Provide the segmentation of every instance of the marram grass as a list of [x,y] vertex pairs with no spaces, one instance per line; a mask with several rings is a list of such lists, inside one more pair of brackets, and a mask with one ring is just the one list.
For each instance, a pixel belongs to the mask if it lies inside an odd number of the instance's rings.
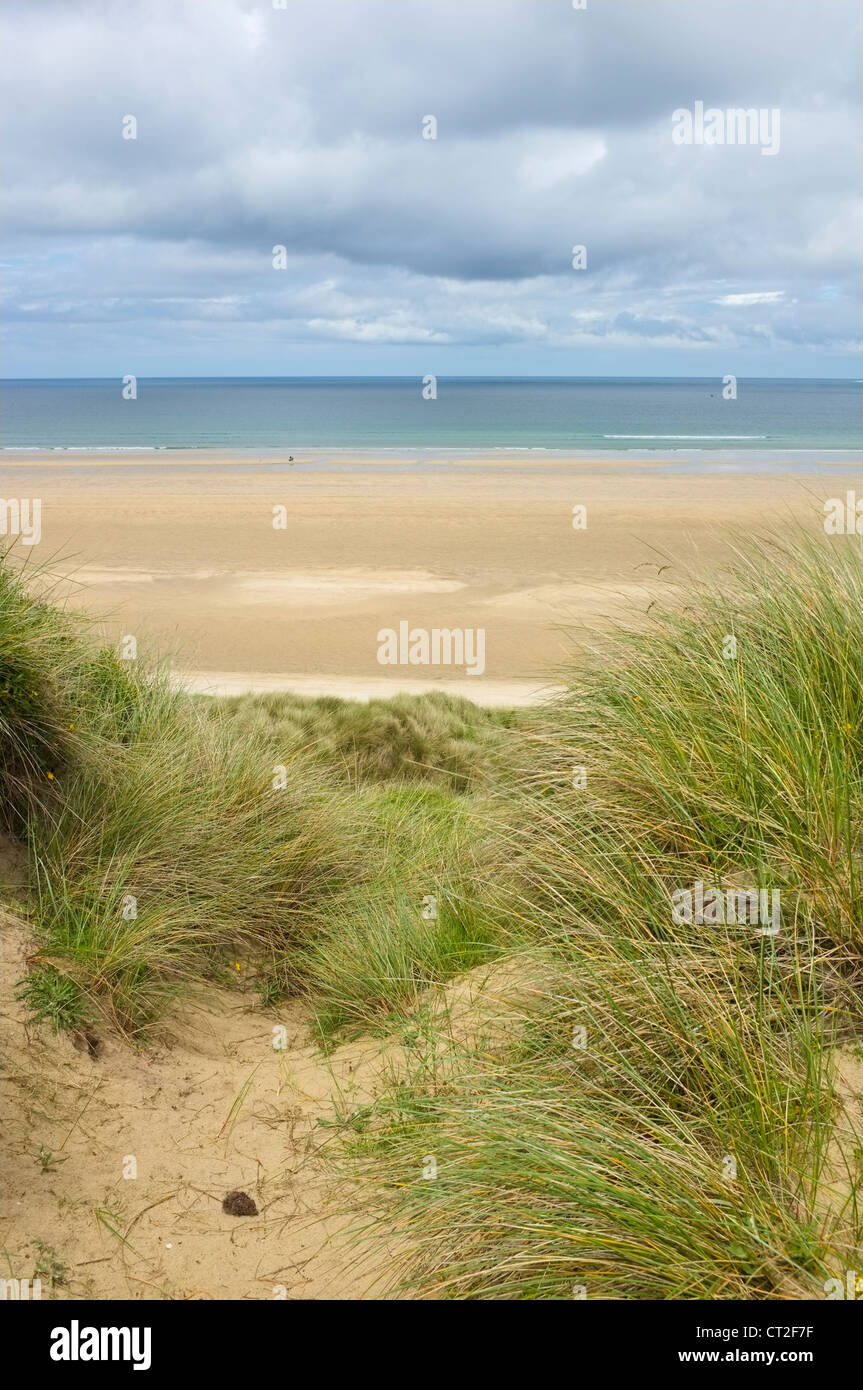
[[[504,887],[485,879],[491,914],[522,943],[520,969],[536,975],[533,1010],[516,1045],[453,1048],[426,1031],[415,1073],[369,1111],[352,1153],[366,1175],[361,1201],[379,1212],[367,1235],[386,1230],[404,1255],[397,1290],[432,1297],[500,1299],[800,1299],[823,1297],[826,1280],[860,1263],[863,1097],[846,1099],[845,1122],[857,1131],[836,1157],[836,1048],[860,1048],[861,1029],[860,774],[863,745],[863,566],[859,547],[794,541],[740,560],[721,590],[693,589],[688,609],[653,614],[649,632],[623,633],[572,672],[567,692],[519,749],[502,795],[510,809]],[[710,886],[780,890],[782,909],[778,935],[750,922],[675,922],[672,894],[699,881]]]
[[[241,953],[266,1002],[301,992],[321,1042],[361,1030],[397,1034],[391,1087],[350,1120],[350,1172],[365,1214],[357,1230],[397,1252],[398,1292],[457,1299],[693,1299],[822,1297],[826,1279],[860,1267],[861,1103],[836,1084],[836,1057],[861,1045],[861,767],[863,763],[863,560],[853,537],[835,542],[771,542],[737,561],[718,589],[692,588],[685,610],[651,611],[637,633],[622,632],[572,664],[564,697],[540,714],[491,718],[459,701],[394,701],[391,708],[285,700],[209,702],[178,695],[164,677],[95,647],[72,618],[31,594],[25,577],[0,565],[0,740],[3,828],[29,846],[32,917],[41,945],[24,989],[36,1013],[69,1028],[97,1016],[134,1037],[157,1025],[175,997],[210,975],[219,961]],[[698,884],[707,892],[779,892],[782,918],[777,935],[752,922],[676,919],[673,896]],[[453,1026],[460,976],[498,970],[505,986],[478,1035]]]
[[[479,870],[484,843],[460,793],[493,753],[509,720],[444,696],[364,706],[284,697],[223,702],[193,699],[172,688],[164,673],[92,645],[80,621],[32,595],[28,574],[0,565],[0,746],[4,827],[29,846],[34,920],[42,942],[26,992],[37,1010],[59,1022],[101,1017],[132,1036],[158,1022],[173,998],[240,953],[266,1002],[297,992],[309,996],[318,1035],[381,1026],[390,1016],[403,1017],[427,987],[494,954],[489,925],[479,920],[471,884]],[[424,920],[421,902],[430,896],[441,901],[441,914]]]

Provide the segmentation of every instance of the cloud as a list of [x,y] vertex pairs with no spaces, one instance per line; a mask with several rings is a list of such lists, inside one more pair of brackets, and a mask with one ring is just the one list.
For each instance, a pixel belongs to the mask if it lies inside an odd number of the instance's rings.
[[740,306],[776,303],[782,300],[786,294],[784,290],[777,291],[759,291],[743,293],[734,293],[723,295],[714,302],[721,305],[734,306]]
[[[819,367],[861,347],[857,292],[863,219],[851,133],[859,121],[853,55],[863,27],[854,7],[766,0],[694,5],[688,0],[594,0],[584,12],[546,0],[294,0],[282,11],[260,0],[137,0],[45,0],[38,5],[7,3],[3,88],[14,138],[5,175],[5,312],[16,324],[18,370],[68,362],[78,371],[105,370],[118,351],[184,369],[276,371],[305,357],[339,371],[349,344],[383,362],[386,347],[437,348],[443,365],[493,362],[493,354],[524,350],[537,370],[589,370],[593,351],[613,370],[617,350],[639,352],[644,371],[659,372],[671,353],[746,355],[773,371]],[[713,106],[782,109],[782,147],[771,161],[749,147],[676,147],[671,140],[671,112],[699,100]],[[572,247],[587,246],[587,270],[573,270]],[[435,114],[438,139],[422,139],[422,118]],[[136,116],[138,139],[122,139],[122,120]],[[273,269],[273,246],[287,247],[287,269]],[[759,322],[733,311],[757,305]]]

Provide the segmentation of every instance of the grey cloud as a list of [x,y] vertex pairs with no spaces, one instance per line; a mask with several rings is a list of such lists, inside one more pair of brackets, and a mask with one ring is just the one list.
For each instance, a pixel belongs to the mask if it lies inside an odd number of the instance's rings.
[[[858,350],[856,287],[863,231],[852,136],[859,114],[852,75],[862,22],[851,5],[781,0],[593,0],[579,13],[561,0],[294,0],[285,12],[251,0],[139,0],[138,4],[64,2],[7,6],[5,91],[13,133],[6,175],[7,313],[33,336],[95,323],[134,332],[218,333],[237,323],[263,325],[297,343],[532,344],[549,350],[589,343],[768,349]],[[670,140],[671,112],[698,99],[714,105],[782,108],[782,152],[768,161],[754,148],[675,147]],[[589,271],[573,272],[569,260],[574,243],[588,246]],[[440,121],[437,141],[421,140],[420,119],[430,113]],[[124,142],[119,124],[126,113],[138,117],[139,139]],[[288,248],[288,270],[271,269],[274,244]]]

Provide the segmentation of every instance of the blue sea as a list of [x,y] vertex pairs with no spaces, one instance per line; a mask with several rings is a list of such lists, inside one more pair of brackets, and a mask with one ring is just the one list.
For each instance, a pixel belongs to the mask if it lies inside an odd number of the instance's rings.
[[861,448],[861,381],[738,379],[736,400],[725,400],[720,378],[437,378],[435,399],[424,398],[421,378],[353,377],[245,378],[138,378],[136,399],[123,399],[121,379],[7,380],[0,382],[0,447],[7,450],[274,450],[547,450],[670,451],[852,450]]

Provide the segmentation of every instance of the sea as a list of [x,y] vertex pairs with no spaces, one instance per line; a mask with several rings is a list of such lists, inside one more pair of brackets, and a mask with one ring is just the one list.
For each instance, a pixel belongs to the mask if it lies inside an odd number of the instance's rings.
[[736,399],[722,378],[544,377],[306,377],[39,379],[0,381],[0,449],[11,451],[81,451],[218,450],[286,454],[307,450],[392,451],[648,452],[819,450],[858,450],[863,442],[863,381],[847,379],[736,379]]

